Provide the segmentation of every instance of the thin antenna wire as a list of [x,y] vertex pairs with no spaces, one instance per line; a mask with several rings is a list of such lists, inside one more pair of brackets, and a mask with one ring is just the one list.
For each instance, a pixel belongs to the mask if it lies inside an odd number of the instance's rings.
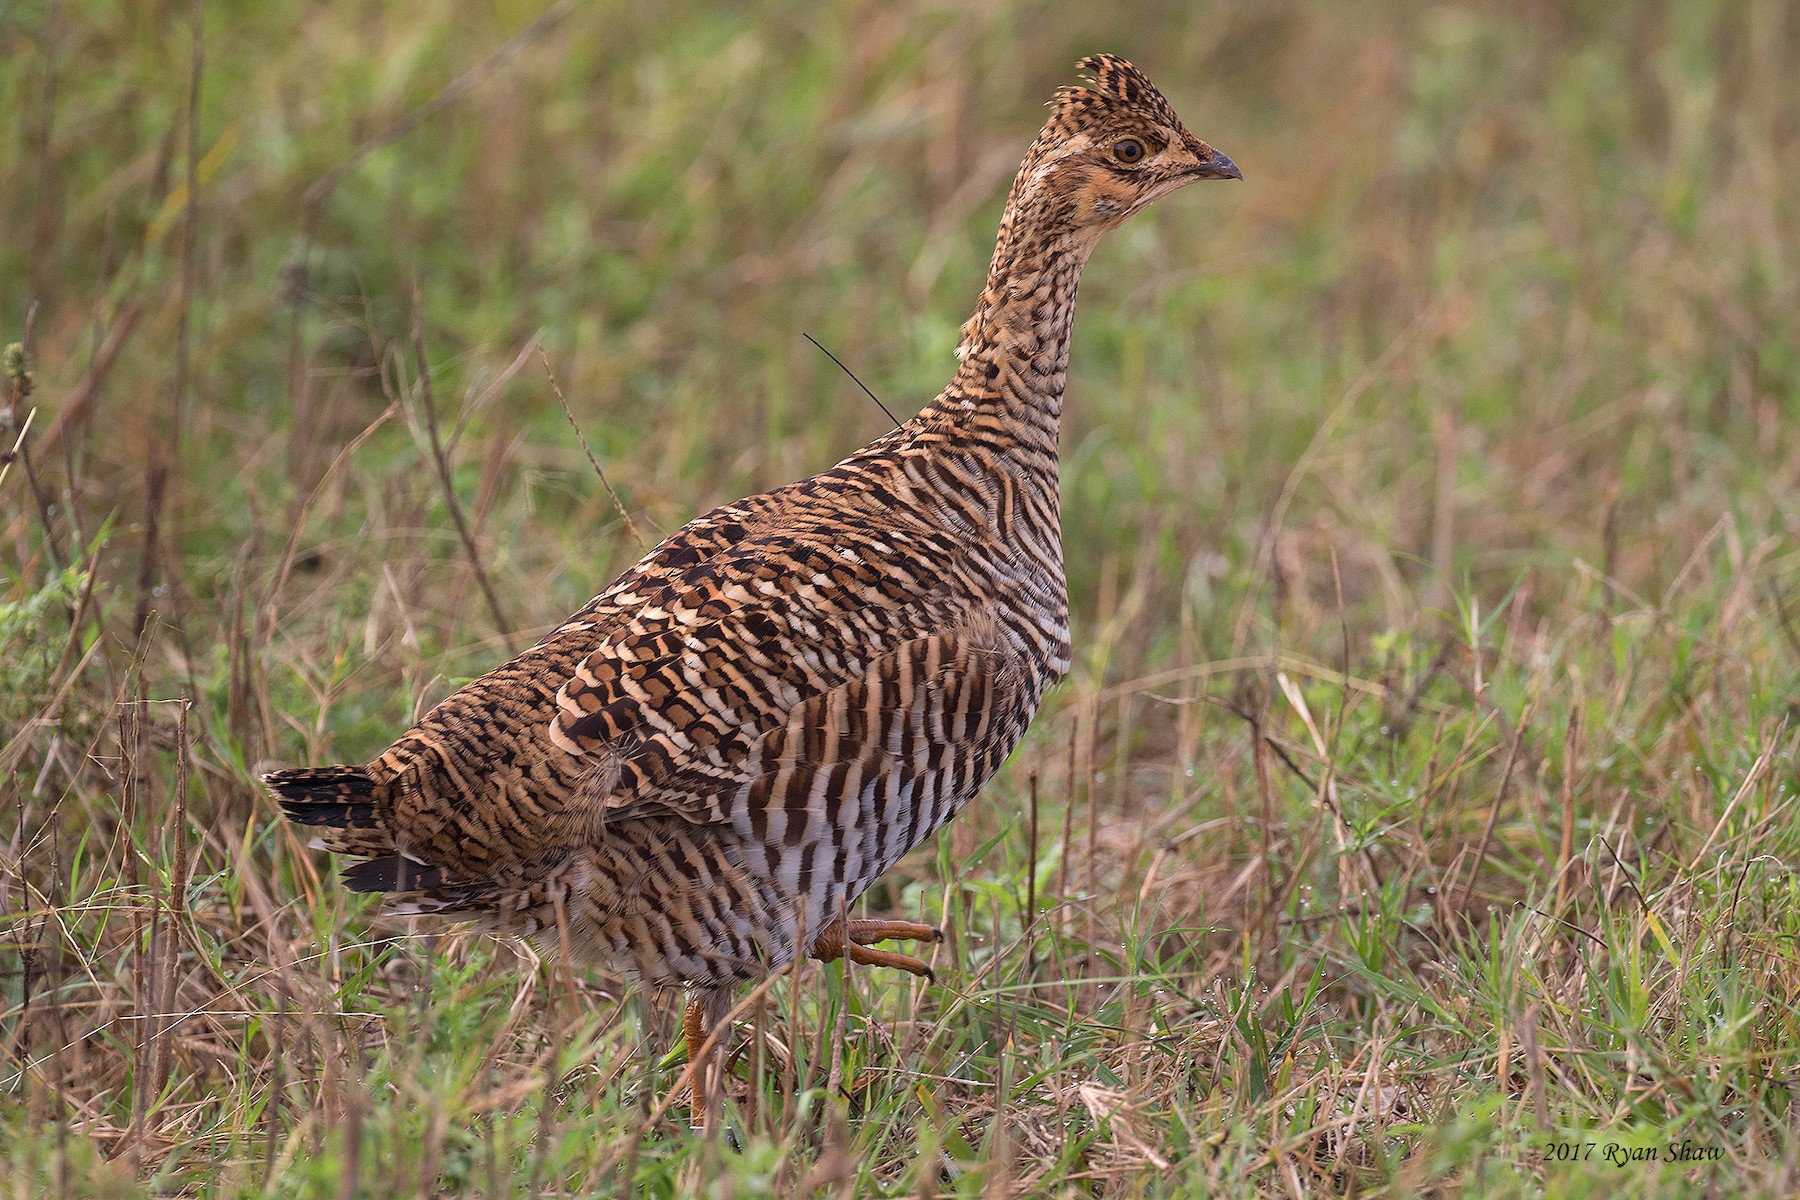
[[852,379],[863,392],[869,396],[897,427],[902,423],[870,389],[836,356],[808,333],[803,332],[803,336],[837,365]]
[[540,344],[538,351],[553,390],[589,461],[630,534],[641,549],[648,547],[647,543],[592,452],[555,377],[546,353]]

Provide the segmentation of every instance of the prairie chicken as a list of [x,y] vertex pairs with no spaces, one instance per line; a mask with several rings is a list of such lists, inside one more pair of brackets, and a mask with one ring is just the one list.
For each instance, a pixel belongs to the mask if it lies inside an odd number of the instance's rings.
[[264,778],[291,820],[317,829],[316,846],[361,858],[343,876],[351,889],[389,893],[397,910],[477,920],[496,933],[548,939],[643,984],[687,988],[689,1053],[729,1007],[732,989],[806,954],[930,973],[918,958],[872,948],[877,940],[936,938],[937,930],[910,922],[844,920],[849,905],[906,853],[959,813],[1020,741],[1047,687],[1067,672],[1071,649],[1058,502],[1058,434],[1078,277],[1099,236],[1154,200],[1198,179],[1242,178],[1232,161],[1188,132],[1162,94],[1129,62],[1104,54],[1081,61],[1087,84],[1062,88],[1010,191],[985,288],[962,334],[955,377],[918,415],[818,476],[713,509],[675,532],[536,646],[445,699],[371,764],[277,771]]

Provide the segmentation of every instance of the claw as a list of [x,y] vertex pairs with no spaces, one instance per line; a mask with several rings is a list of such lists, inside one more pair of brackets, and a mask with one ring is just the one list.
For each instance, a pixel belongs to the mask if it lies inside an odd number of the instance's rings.
[[942,929],[916,922],[891,920],[859,919],[848,922],[849,939],[857,944],[866,946],[876,942],[888,940],[906,940],[939,942],[943,940]]
[[853,942],[845,949],[851,961],[861,965],[879,966],[895,968],[926,978],[929,983],[935,983],[935,974],[931,967],[920,959],[896,952],[870,948]]
[[915,922],[860,919],[830,925],[815,942],[811,956],[820,961],[830,961],[847,955],[852,962],[862,965],[890,967],[906,971],[935,983],[935,973],[929,965],[915,957],[892,951],[869,948],[872,943],[896,939],[941,943],[943,936],[941,929]]

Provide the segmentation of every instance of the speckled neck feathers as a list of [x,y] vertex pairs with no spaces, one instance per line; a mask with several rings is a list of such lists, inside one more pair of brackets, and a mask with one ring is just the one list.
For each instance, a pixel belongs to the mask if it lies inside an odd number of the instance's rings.
[[953,421],[957,412],[972,410],[1003,418],[1022,448],[1055,457],[1079,280],[1096,238],[1059,225],[1054,212],[1039,204],[1023,209],[1008,206],[985,286],[973,314],[963,327],[957,373],[936,403]]

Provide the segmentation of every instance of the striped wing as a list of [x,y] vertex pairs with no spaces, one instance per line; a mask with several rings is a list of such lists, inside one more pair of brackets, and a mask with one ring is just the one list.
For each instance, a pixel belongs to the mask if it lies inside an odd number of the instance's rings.
[[807,702],[863,677],[875,662],[909,644],[960,628],[980,606],[972,537],[906,515],[873,472],[839,469],[819,478],[711,511],[674,534],[535,647],[447,698],[371,765],[374,816],[399,853],[469,879],[518,869],[591,841],[610,818],[668,812],[701,825],[731,819],[761,769],[751,756]]
[[637,619],[645,599],[674,589],[685,575],[751,537],[779,506],[778,492],[719,507],[688,523],[532,648],[446,697],[367,768],[372,835],[344,848],[355,853],[400,853],[472,878],[518,868],[556,850],[586,806],[581,787],[591,780],[590,765],[557,749],[546,734],[558,713],[558,690],[587,658]]
[[786,727],[813,702],[863,678],[875,662],[963,623],[971,607],[935,565],[931,578],[916,578],[890,565],[896,561],[949,565],[959,548],[934,534],[857,528],[840,522],[829,533],[792,530],[758,536],[694,567],[662,589],[639,597],[638,609],[581,662],[559,692],[549,740],[581,764],[580,810],[588,820],[604,821],[613,815],[671,813],[701,824],[729,820],[746,787],[761,774],[757,751],[769,734]]
[[1033,677],[990,619],[983,618],[948,633],[913,640],[876,659],[863,674],[792,709],[784,723],[762,736],[752,757],[753,773],[736,798],[737,824],[755,853],[760,846],[766,872],[787,895],[816,895],[820,876],[849,886],[852,897],[956,813],[1001,764],[1023,734],[1035,705]]

